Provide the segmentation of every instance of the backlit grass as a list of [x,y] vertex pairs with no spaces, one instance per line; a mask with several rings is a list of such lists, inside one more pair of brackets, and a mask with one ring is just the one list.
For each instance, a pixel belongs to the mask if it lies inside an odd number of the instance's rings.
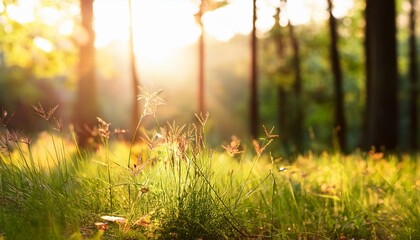
[[[269,153],[275,147],[276,135],[264,129],[267,136],[257,141],[242,141],[234,136],[230,144],[218,147],[209,147],[205,138],[207,116],[197,116],[197,122],[190,125],[164,124],[154,129],[140,131],[133,139],[143,139],[141,144],[115,140],[112,129],[104,120],[98,118],[98,134],[100,141],[96,151],[82,151],[61,128],[39,135],[37,141],[32,141],[21,132],[8,130],[4,114],[2,120],[0,167],[0,239],[354,239],[420,239],[420,224],[419,205],[420,195],[419,156],[414,155],[386,156],[377,152],[356,152],[348,156],[326,152],[320,155],[306,154],[287,161]],[[154,114],[144,114],[142,118],[147,117]]]

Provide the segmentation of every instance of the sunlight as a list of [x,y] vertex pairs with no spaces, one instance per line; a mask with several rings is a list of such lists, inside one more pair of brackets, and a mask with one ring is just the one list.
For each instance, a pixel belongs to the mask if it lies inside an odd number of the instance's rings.
[[207,33],[213,36],[220,41],[229,41],[234,35],[238,34],[246,34],[251,31],[252,23],[252,2],[248,1],[232,1],[230,4],[214,11],[206,13],[203,17],[203,22]]
[[74,30],[74,22],[70,20],[66,20],[59,26],[58,30],[59,34],[66,36],[68,36],[72,34]]
[[96,36],[95,47],[100,48],[105,47],[113,41],[122,40],[128,39],[128,26],[129,20],[128,9],[128,5],[126,1],[121,1],[117,3],[114,1],[94,1],[94,14],[95,20],[94,25]]
[[[187,0],[181,1],[170,1],[165,4],[166,8],[162,8],[162,3],[154,1],[146,1],[143,6],[139,3],[138,12],[134,19],[134,28],[139,30],[134,32],[134,35],[136,46],[138,56],[148,57],[152,60],[159,61],[171,54],[176,49],[187,45],[194,44],[197,40],[200,34],[200,30],[196,23],[195,24],[194,14],[196,10],[191,1]],[[177,11],[172,10],[177,8]]]
[[35,37],[33,40],[34,44],[43,51],[47,53],[52,52],[54,49],[54,47],[52,43],[48,40],[44,38],[40,37]]
[[34,10],[35,2],[34,0],[32,1],[21,1],[16,4],[11,4],[7,5],[6,10],[10,18],[14,20],[19,23],[23,24],[33,22],[35,19],[35,15]]
[[[164,60],[176,49],[183,46],[195,43],[201,31],[194,21],[194,16],[195,7],[191,1],[187,0],[182,1],[178,0],[165,3],[165,8],[162,7],[162,2],[149,1],[133,2],[133,19],[135,47],[135,51],[136,55],[145,59],[157,62]],[[96,1],[95,4],[95,22],[96,38],[95,47],[102,48],[116,40],[127,40],[129,33],[129,21],[128,6],[127,2]],[[110,18],[111,14],[117,17]],[[172,10],[177,8],[177,12]]]
[[[176,0],[164,2],[160,1],[143,0],[143,1],[132,1],[135,55],[148,63],[157,64],[168,60],[178,48],[188,45],[195,44],[201,33],[200,29],[193,16],[198,10],[198,3],[190,0]],[[227,5],[213,11],[206,12],[203,16],[203,23],[207,34],[219,41],[228,41],[237,34],[246,35],[250,33],[252,26],[252,0],[231,0]],[[115,41],[127,42],[129,35],[129,24],[128,1],[94,1],[96,41],[94,45],[98,48],[103,48]],[[328,17],[326,0],[289,0],[280,17],[281,25],[285,26],[289,20],[294,25],[306,24],[311,21],[318,22],[326,21]],[[257,5],[257,31],[259,35],[263,34],[269,31],[275,23],[276,8],[279,2],[275,0],[258,0]],[[343,17],[353,5],[353,0],[341,0],[336,2],[334,13],[337,17]],[[61,27],[65,33],[73,27],[65,25]]]
[[[198,1],[186,0],[176,0],[164,2],[160,1],[142,0],[144,1],[133,1],[133,15],[135,54],[144,60],[157,63],[168,59],[178,48],[188,45],[195,44],[201,33],[200,29],[195,20],[194,15],[198,10]],[[220,41],[228,41],[237,34],[245,35],[250,33],[252,26],[252,0],[231,0],[227,5],[213,11],[206,12],[203,16],[203,21],[206,33]],[[116,41],[127,42],[129,35],[129,24],[128,1],[94,1],[94,10],[96,39],[95,44],[96,48],[103,48]],[[53,7],[43,7],[39,9],[37,0],[24,0],[5,6],[0,4],[0,11],[6,11],[10,18],[22,24],[33,22],[38,16],[45,25],[56,27],[59,34],[67,36],[72,35],[77,39],[82,38],[83,32],[77,24],[69,18],[62,15],[64,11]],[[290,20],[293,25],[306,24],[311,21],[318,22],[324,21],[328,18],[326,0],[289,0],[287,5],[283,9],[280,18],[282,27]],[[268,32],[275,23],[274,17],[278,4],[278,0],[258,0],[257,5],[257,27],[259,35]],[[353,0],[335,1],[334,14],[337,18],[344,17],[353,6]],[[79,12],[79,7],[76,3],[72,8],[66,10],[69,16],[76,16]]]
[[[220,41],[228,41],[237,34],[241,34],[245,35],[250,33],[252,26],[252,1],[235,0],[231,0],[229,4],[226,6],[204,15],[203,20],[206,30],[206,32]],[[319,22],[326,21],[328,17],[326,0],[289,0],[286,6],[283,6],[280,20],[282,26],[286,26],[289,20],[294,25],[301,25],[309,23],[310,21]],[[275,23],[274,15],[276,14],[275,8],[278,7],[279,0],[261,0],[257,2],[257,29],[260,34],[266,33],[272,28]],[[335,2],[333,13],[335,17],[340,18],[344,17],[353,6],[353,0],[341,0]]]

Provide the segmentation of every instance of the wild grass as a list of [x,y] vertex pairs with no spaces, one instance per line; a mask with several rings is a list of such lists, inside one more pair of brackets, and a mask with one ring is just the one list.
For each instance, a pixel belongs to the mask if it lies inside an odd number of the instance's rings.
[[287,161],[269,153],[275,148],[276,134],[264,128],[265,137],[254,141],[241,141],[234,136],[228,145],[212,147],[206,142],[206,124],[208,115],[199,114],[195,123],[179,126],[175,122],[159,125],[154,129],[141,129],[141,120],[146,117],[155,117],[156,106],[163,103],[156,93],[148,92],[147,99],[149,103],[139,122],[138,132],[132,134],[130,143],[114,139],[114,132],[105,120],[98,118],[97,134],[100,144],[95,152],[82,151],[63,130],[59,120],[54,120],[55,107],[47,110],[39,106],[34,107],[35,111],[47,121],[51,121],[54,128],[39,136],[37,140],[32,140],[21,131],[10,130],[8,126],[9,116],[4,111],[1,118],[0,159],[0,239],[420,239],[420,193],[419,155],[385,155],[377,152],[355,152],[350,155],[326,152],[320,155],[306,154]]

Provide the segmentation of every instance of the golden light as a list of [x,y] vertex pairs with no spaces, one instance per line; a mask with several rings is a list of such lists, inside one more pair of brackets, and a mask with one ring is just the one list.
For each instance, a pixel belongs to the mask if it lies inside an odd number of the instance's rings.
[[9,17],[19,23],[23,24],[33,22],[35,19],[35,10],[34,12],[35,6],[35,2],[36,1],[33,0],[29,1],[21,1],[17,3],[19,4],[10,4],[6,6],[6,11]]
[[[165,60],[179,48],[188,45],[195,44],[201,33],[194,17],[198,10],[198,1],[186,0],[173,0],[169,1],[157,0],[132,1],[135,54],[141,59],[152,62],[160,62]],[[74,22],[72,18],[80,13],[79,4],[74,4],[69,8],[64,10],[52,7],[41,7],[40,2],[36,0],[25,0],[5,5],[0,2],[0,12],[5,11],[11,19],[23,24],[32,22],[38,17],[45,24],[56,28],[59,34],[67,36],[72,35],[77,39],[83,38],[83,32],[78,24]],[[220,41],[228,41],[237,34],[249,34],[252,26],[252,0],[230,0],[227,5],[213,11],[207,12],[203,15],[203,23],[207,34]],[[94,26],[96,34],[95,47],[102,48],[116,41],[127,42],[129,35],[129,17],[128,0],[123,1],[94,1]],[[282,10],[280,18],[282,25],[286,25],[289,20],[295,25],[307,23],[311,21],[325,21],[328,17],[325,0],[289,0]],[[259,33],[264,33],[270,30],[275,23],[274,16],[276,12],[275,7],[279,5],[279,0],[258,0],[257,5],[257,28]],[[341,0],[335,2],[333,13],[338,18],[345,16],[353,6],[353,0]],[[44,51],[50,49],[42,39],[33,42]]]
[[49,7],[43,7],[40,11],[40,13],[41,21],[45,24],[49,26],[53,26],[57,24],[62,17],[61,13],[57,8]]
[[128,7],[127,1],[94,1],[94,25],[96,36],[95,47],[100,48],[105,47],[113,41],[120,40],[128,40],[128,26],[129,22]]
[[192,2],[188,0],[182,1],[169,1],[164,3],[157,1],[146,1],[143,5],[139,2],[138,7],[138,15],[134,14],[134,36],[136,51],[139,57],[147,58],[153,61],[161,61],[172,53],[176,49],[196,42],[200,34],[200,30],[195,22],[194,15],[196,9]]
[[40,37],[35,37],[33,40],[33,42],[38,48],[47,53],[52,52],[54,49],[54,47],[52,43],[48,40],[44,38]]
[[5,8],[4,3],[2,2],[0,2],[0,13],[4,12]]
[[59,27],[58,30],[59,34],[66,36],[68,36],[72,34],[74,30],[74,22],[70,20],[65,20],[67,21],[62,22]]
[[[163,3],[160,1],[133,1],[133,32],[134,36],[135,52],[138,57],[152,61],[158,62],[166,58],[176,49],[186,45],[195,43],[200,35],[200,31],[194,20],[195,5],[189,0],[183,1],[170,1]],[[95,1],[95,22],[96,40],[95,45],[98,49],[104,47],[114,41],[122,40],[127,41],[129,34],[129,11],[127,2],[105,1]]]
[[246,34],[250,32],[252,27],[252,2],[248,1],[232,1],[230,4],[214,11],[206,13],[203,17],[203,22],[207,33],[214,37],[218,40],[223,41],[227,41],[231,39],[234,35],[238,34]]
[[[195,43],[200,35],[200,30],[194,19],[194,14],[199,10],[196,2],[189,0],[156,1],[133,1],[133,20],[136,55],[152,60],[158,61],[170,55],[176,48]],[[204,14],[203,19],[205,30],[208,34],[221,41],[227,41],[237,34],[249,34],[252,26],[252,0],[232,0],[225,6]],[[129,31],[128,27],[129,19],[128,5],[127,1],[95,1],[95,13],[96,47],[101,48],[116,40],[127,40]],[[281,22],[284,26],[289,19],[293,25],[305,24],[311,21],[325,21],[328,16],[326,9],[326,0],[289,0],[281,15]],[[273,0],[257,1],[258,13],[257,27],[260,33],[268,32],[275,23],[274,20],[275,8],[278,2]],[[343,17],[353,5],[353,0],[335,1],[334,16]]]

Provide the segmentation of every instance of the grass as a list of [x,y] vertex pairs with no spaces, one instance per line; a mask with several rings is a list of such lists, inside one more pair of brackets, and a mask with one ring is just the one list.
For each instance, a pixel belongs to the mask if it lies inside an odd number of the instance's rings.
[[[0,144],[2,150],[0,164],[0,239],[275,239],[420,239],[420,195],[419,156],[413,155],[386,156],[373,152],[356,152],[350,155],[326,152],[320,155],[306,154],[289,161],[273,158],[269,151],[276,136],[264,128],[266,136],[258,141],[242,143],[235,137],[227,146],[209,147],[205,138],[207,116],[199,115],[196,124],[179,126],[174,123],[159,126],[158,130],[145,130],[138,136],[134,135],[133,139],[143,138],[143,144],[127,143],[113,139],[109,124],[98,118],[98,126],[101,143],[96,152],[84,152],[63,132],[58,121],[54,121],[56,130],[44,133],[34,142],[19,131],[12,131],[7,128],[7,114],[3,114]],[[37,113],[47,121],[52,119],[55,109],[45,110],[38,107]],[[154,115],[151,106],[141,118]]]

